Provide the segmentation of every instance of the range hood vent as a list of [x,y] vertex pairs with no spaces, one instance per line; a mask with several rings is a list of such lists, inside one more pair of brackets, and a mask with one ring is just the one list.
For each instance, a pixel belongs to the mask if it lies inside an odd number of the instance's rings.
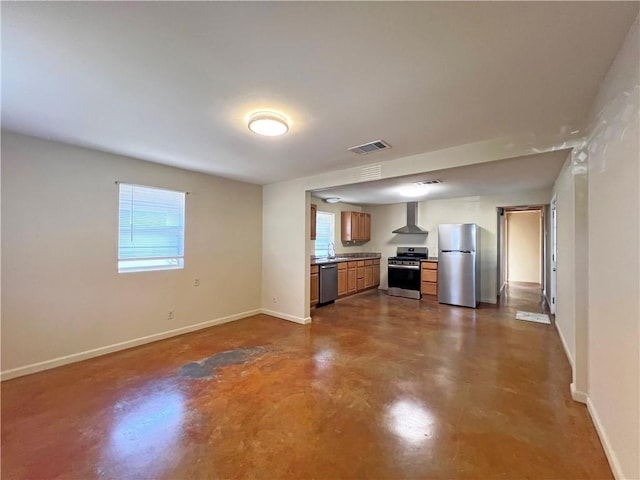
[[348,150],[354,153],[362,155],[362,154],[366,154],[390,148],[392,147],[389,144],[383,140],[378,140],[357,146],[349,147]]
[[416,225],[416,220],[418,216],[418,202],[407,202],[406,206],[407,210],[407,224],[402,227],[392,231],[392,233],[401,234],[427,234],[429,232]]

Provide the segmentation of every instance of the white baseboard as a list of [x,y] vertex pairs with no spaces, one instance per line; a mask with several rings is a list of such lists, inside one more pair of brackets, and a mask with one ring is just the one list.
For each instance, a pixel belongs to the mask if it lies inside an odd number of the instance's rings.
[[261,313],[261,309],[256,309],[200,323],[154,334],[102,347],[44,361],[0,372],[0,381],[6,380],[42,371],[96,357],[175,336],[218,325],[234,321]]
[[575,386],[575,383],[571,383],[570,388],[572,399],[575,401],[586,404],[588,400],[588,396],[587,393],[577,390]]
[[304,325],[311,323],[311,317],[305,317],[307,318],[293,316],[288,314],[267,309],[261,309],[261,313],[296,323]]
[[497,298],[480,298],[480,302],[483,303],[493,304],[497,304]]
[[624,476],[618,460],[603,426],[597,411],[590,398],[588,397],[586,402],[588,410],[604,450],[614,477],[618,480],[624,479]]
[[574,362],[564,337],[561,330],[558,325],[557,320],[555,323],[556,328],[565,352],[565,354],[572,368],[572,372],[573,374],[574,366]]

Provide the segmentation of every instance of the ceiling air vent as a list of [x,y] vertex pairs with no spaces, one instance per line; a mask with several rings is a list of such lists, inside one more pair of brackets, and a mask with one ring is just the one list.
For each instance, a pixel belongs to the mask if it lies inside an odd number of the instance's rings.
[[417,185],[429,185],[442,183],[442,181],[438,179],[430,179],[432,180],[428,180],[417,182],[414,183]]
[[366,154],[390,148],[392,147],[389,144],[382,140],[377,140],[372,142],[348,148],[348,150],[359,155]]

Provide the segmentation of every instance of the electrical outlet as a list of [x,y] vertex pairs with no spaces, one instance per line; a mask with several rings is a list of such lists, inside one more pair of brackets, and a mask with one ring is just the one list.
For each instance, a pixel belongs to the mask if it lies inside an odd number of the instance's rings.
[[200,286],[200,280],[199,278],[195,278],[194,281],[194,285],[195,287]]
[[173,320],[175,317],[175,312],[172,310],[171,309],[168,313],[168,320]]
[[273,304],[277,303],[277,299],[276,296],[273,296],[272,299],[272,303],[275,303]]

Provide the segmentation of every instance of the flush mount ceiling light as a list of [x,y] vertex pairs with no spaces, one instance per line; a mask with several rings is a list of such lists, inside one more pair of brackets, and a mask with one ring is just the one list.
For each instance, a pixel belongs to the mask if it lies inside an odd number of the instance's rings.
[[325,201],[327,203],[333,204],[341,202],[339,197],[328,197],[330,198],[326,198]]
[[248,128],[254,133],[265,136],[279,136],[287,133],[289,126],[285,117],[278,113],[265,111],[260,111],[251,115],[248,122]]
[[406,197],[417,197],[425,195],[428,193],[428,189],[423,185],[417,185],[415,184],[413,185],[401,187],[398,191],[399,194]]

